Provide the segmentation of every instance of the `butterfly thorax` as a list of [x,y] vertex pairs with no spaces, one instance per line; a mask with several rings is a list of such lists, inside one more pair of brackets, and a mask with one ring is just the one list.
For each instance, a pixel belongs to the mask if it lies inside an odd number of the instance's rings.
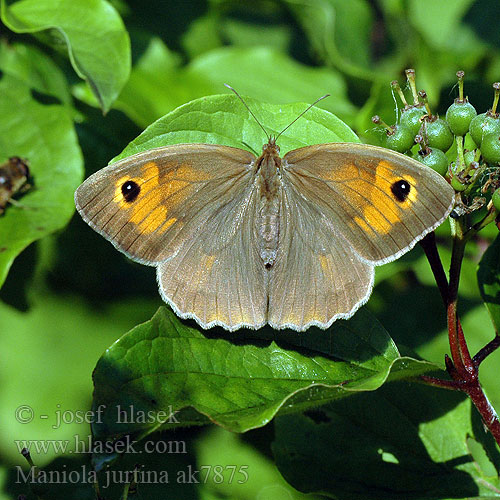
[[274,139],[271,138],[268,143],[263,148],[263,152],[256,162],[258,173],[257,181],[259,186],[259,208],[256,220],[256,228],[259,245],[260,256],[264,265],[267,269],[271,268],[275,262],[279,241],[280,212],[279,191],[281,188],[281,183],[279,171],[281,166],[281,158],[279,152],[279,148],[276,144]]

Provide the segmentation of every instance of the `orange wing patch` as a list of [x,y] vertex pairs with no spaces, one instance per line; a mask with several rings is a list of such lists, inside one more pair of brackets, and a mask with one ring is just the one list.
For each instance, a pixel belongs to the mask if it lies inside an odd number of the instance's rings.
[[[388,234],[394,224],[402,221],[403,211],[411,207],[417,198],[417,190],[416,179],[408,174],[398,175],[390,162],[381,159],[376,166],[375,173],[371,170],[352,164],[344,166],[335,180],[342,182],[350,189],[351,203],[357,207],[362,216],[356,216],[353,222],[366,232]],[[404,180],[409,186],[409,191],[405,194],[404,199],[398,199],[394,192],[394,185]]]
[[[114,200],[120,207],[131,211],[129,221],[137,225],[139,230],[143,233],[151,233],[157,231],[164,232],[178,220],[174,217],[167,217],[171,209],[184,201],[192,191],[193,182],[204,180],[206,176],[195,170],[188,164],[181,164],[173,168],[173,164],[165,164],[160,166],[155,162],[151,161],[142,165],[140,175],[135,177],[122,177],[116,182]],[[127,198],[122,189],[128,182],[137,186],[137,193],[132,200]]]

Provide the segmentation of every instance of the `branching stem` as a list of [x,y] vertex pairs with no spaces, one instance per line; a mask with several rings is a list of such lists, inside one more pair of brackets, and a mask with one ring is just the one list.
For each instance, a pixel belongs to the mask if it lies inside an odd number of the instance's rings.
[[500,446],[500,421],[494,409],[488,400],[480,384],[478,373],[481,362],[490,354],[500,347],[500,337],[497,332],[496,336],[473,357],[471,357],[458,315],[457,310],[458,291],[461,266],[464,256],[466,243],[477,230],[473,227],[466,232],[464,230],[464,218],[460,218],[451,220],[453,242],[452,255],[448,282],[438,253],[434,233],[429,234],[422,240],[421,244],[428,259],[447,312],[448,334],[451,356],[445,355],[445,366],[451,380],[446,380],[422,375],[420,379],[427,384],[438,387],[454,390],[459,390],[467,394],[474,404],[481,415],[484,423]]

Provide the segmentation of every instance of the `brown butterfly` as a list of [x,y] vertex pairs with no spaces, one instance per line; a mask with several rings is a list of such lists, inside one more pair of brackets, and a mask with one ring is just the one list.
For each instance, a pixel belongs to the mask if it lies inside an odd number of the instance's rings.
[[313,325],[326,329],[338,318],[349,318],[369,297],[373,286],[374,267],[397,259],[443,222],[453,207],[454,191],[444,178],[426,166],[404,155],[378,147],[353,143],[333,143],[314,145],[290,151],[282,158],[275,138],[269,137],[259,157],[243,149],[213,144],[180,144],[161,147],[133,155],[102,169],[88,178],[75,193],[76,207],[84,220],[130,258],[144,264],[156,266],[161,296],[181,318],[194,318],[202,328],[218,325],[232,331],[243,327],[258,328],[268,324],[277,329],[288,328],[301,331]]

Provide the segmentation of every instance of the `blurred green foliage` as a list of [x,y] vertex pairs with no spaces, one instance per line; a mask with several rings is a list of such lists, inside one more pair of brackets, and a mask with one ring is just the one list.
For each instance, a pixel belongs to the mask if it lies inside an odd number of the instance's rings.
[[[2,343],[0,370],[1,499],[23,494],[31,498],[95,498],[92,484],[67,481],[33,490],[20,480],[17,464],[28,470],[20,454],[21,440],[69,442],[68,449],[31,450],[34,462],[50,471],[91,470],[90,455],[76,448],[75,439],[88,440],[89,422],[74,422],[76,413],[92,408],[92,372],[97,363],[95,403],[142,401],[147,387],[155,396],[143,408],[178,403],[184,408],[183,421],[191,424],[215,421],[232,430],[249,431],[239,436],[215,426],[170,429],[152,425],[134,430],[159,447],[174,441],[185,443],[186,453],[149,453],[120,456],[109,470],[131,470],[138,462],[143,470],[170,471],[169,484],[140,484],[142,498],[268,499],[312,498],[494,498],[500,490],[498,453],[470,403],[459,395],[408,383],[381,384],[441,367],[448,348],[444,312],[423,252],[418,247],[401,259],[377,270],[377,285],[366,309],[335,332],[312,332],[302,335],[270,332],[200,333],[161,309],[151,321],[125,333],[151,317],[160,304],[153,269],[131,263],[73,214],[73,192],[84,176],[104,167],[151,123],[189,101],[214,94],[228,94],[223,82],[234,86],[270,130],[281,127],[266,104],[310,103],[327,92],[332,96],[317,104],[348,124],[364,142],[380,144],[381,136],[370,121],[373,113],[394,124],[400,107],[388,83],[397,78],[403,86],[405,67],[416,69],[418,89],[426,89],[432,110],[443,116],[455,95],[456,70],[465,70],[465,91],[480,114],[492,105],[491,83],[500,76],[499,4],[491,0],[296,0],[240,2],[232,0],[178,2],[154,0],[0,0],[0,163],[15,155],[29,160],[34,185],[0,219],[0,336]],[[470,245],[463,266],[459,308],[469,345],[474,353],[495,335],[490,318],[498,325],[498,239],[481,260],[478,286],[476,266],[498,231],[492,225]],[[481,366],[481,380],[493,405],[499,409],[498,352]],[[307,116],[286,133],[290,148],[308,142]],[[243,124],[226,122],[223,139],[242,148]],[[209,478],[197,484],[179,481],[179,473],[204,466]],[[448,227],[437,232],[445,265],[450,261]],[[248,481],[228,480],[228,466],[247,467]],[[94,421],[94,432],[108,438],[122,433]],[[103,488],[104,498],[121,498],[124,484]],[[252,122],[250,136],[258,148],[259,132]],[[103,453],[96,462],[104,466],[112,456]],[[143,343],[147,338],[158,340],[155,350]],[[223,468],[223,480],[207,466]],[[238,367],[247,367],[246,377],[239,379]],[[169,125],[168,117],[148,131]],[[138,142],[159,139],[147,133]],[[174,326],[165,330],[156,326],[163,321]],[[360,394],[341,398],[356,388]],[[171,373],[182,381],[173,385]],[[417,361],[418,356],[438,365]],[[66,423],[57,420],[66,411]],[[106,484],[105,469],[99,481]]]

